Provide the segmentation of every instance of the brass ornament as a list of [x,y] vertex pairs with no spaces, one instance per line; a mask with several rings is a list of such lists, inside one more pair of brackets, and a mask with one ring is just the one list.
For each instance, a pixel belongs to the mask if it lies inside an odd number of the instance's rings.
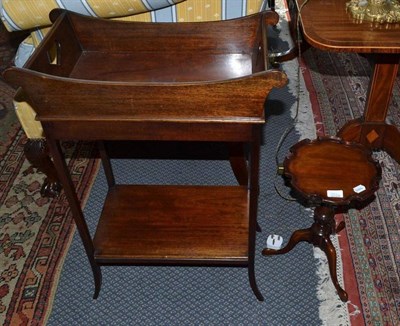
[[379,23],[396,23],[400,22],[400,4],[399,0],[352,0],[346,3],[346,7],[347,11],[351,13],[354,18],[359,21],[369,21]]

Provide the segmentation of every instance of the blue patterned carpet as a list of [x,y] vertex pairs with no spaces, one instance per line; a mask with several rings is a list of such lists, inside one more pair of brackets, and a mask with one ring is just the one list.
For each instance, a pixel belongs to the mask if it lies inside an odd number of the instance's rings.
[[[284,129],[292,123],[289,110],[295,99],[286,88],[273,91],[269,98],[267,113],[268,121],[263,130],[263,142],[261,160],[261,191],[259,201],[259,222],[264,232],[257,234],[256,276],[259,287],[265,298],[265,302],[258,302],[250,289],[246,268],[210,267],[147,267],[133,266],[117,267],[111,266],[103,267],[103,284],[100,296],[96,301],[92,299],[94,289],[91,271],[80,240],[76,233],[64,265],[48,325],[243,325],[321,325],[318,312],[316,263],[311,245],[304,243],[297,246],[291,253],[281,256],[262,257],[261,252],[269,233],[281,234],[286,242],[292,231],[311,225],[311,219],[297,203],[285,201],[275,193],[273,186],[275,175],[275,148]],[[236,182],[227,161],[189,160],[137,160],[119,159],[113,161],[117,182],[124,183],[136,182],[167,183],[231,184]],[[98,176],[85,209],[87,219],[93,233],[106,193],[106,181],[102,169]],[[292,131],[281,151],[281,157],[287,153],[288,148],[298,140],[298,136]]]

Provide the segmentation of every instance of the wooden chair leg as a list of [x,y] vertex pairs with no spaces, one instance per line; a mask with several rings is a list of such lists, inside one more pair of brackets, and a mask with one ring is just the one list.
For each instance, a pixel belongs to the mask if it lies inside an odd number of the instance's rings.
[[56,170],[48,152],[47,143],[45,139],[29,139],[24,147],[24,152],[27,159],[32,165],[35,168],[46,175],[44,182],[41,188],[41,192],[42,196],[49,197],[54,197],[58,196],[61,190],[61,184],[59,181]]

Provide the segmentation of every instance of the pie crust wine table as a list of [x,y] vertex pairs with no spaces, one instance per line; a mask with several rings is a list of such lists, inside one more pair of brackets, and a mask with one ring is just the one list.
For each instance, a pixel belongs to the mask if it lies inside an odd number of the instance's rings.
[[[287,83],[286,75],[280,71],[269,69],[267,59],[267,25],[275,25],[279,19],[275,12],[267,11],[238,19],[204,23],[139,23],[112,21],[86,17],[66,11],[57,10],[49,14],[54,25],[34,54],[23,68],[10,68],[4,74],[7,81],[20,87],[20,92],[37,112],[37,119],[41,121],[56,168],[68,200],[94,274],[96,299],[101,287],[101,265],[113,264],[208,265],[242,266],[247,268],[251,287],[257,299],[264,300],[256,284],[254,265],[259,181],[260,128],[264,123],[265,99],[273,87],[283,87]],[[230,151],[230,163],[238,181],[238,185],[116,185],[107,150],[102,142],[107,140],[152,141],[211,141],[226,142]],[[93,240],[90,234],[59,143],[63,140],[98,141],[109,188],[103,209]]]
[[330,239],[330,235],[341,231],[345,226],[343,221],[337,225],[334,218],[336,211],[345,211],[350,208],[368,204],[374,197],[374,193],[378,189],[381,178],[381,169],[379,164],[373,160],[370,149],[358,143],[347,142],[338,138],[328,137],[321,137],[314,140],[305,139],[291,147],[290,154],[284,159],[284,175],[298,198],[308,206],[314,206],[314,222],[310,228],[295,231],[284,248],[277,250],[267,248],[263,250],[263,255],[274,255],[287,253],[293,249],[299,242],[306,241],[320,248],[327,256],[331,278],[341,300],[345,302],[348,300],[348,294],[340,285],[337,278],[336,265],[337,260],[336,251]]

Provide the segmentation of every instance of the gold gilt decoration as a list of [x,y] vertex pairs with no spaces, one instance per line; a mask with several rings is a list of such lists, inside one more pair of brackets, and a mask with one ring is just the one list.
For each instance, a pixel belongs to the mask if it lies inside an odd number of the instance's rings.
[[352,0],[349,2],[347,2],[346,7],[348,11],[352,14],[354,18],[360,21],[364,20],[369,21],[380,23],[396,23],[400,22],[400,4],[399,0]]

